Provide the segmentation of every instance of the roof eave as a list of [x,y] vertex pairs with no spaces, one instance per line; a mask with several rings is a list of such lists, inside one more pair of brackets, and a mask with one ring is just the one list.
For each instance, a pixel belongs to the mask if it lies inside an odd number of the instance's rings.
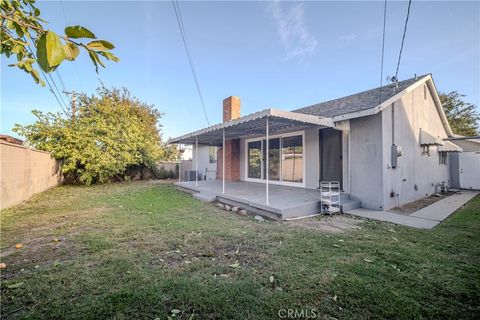
[[412,91],[422,84],[427,83],[429,89],[432,94],[435,106],[439,115],[441,119],[442,124],[448,136],[452,138],[453,133],[449,124],[441,103],[438,93],[432,78],[431,74],[428,74],[405,89],[385,101],[381,104],[375,107],[360,111],[336,116],[333,117],[334,122],[339,121],[351,119],[366,116],[374,115],[382,111],[404,95]]

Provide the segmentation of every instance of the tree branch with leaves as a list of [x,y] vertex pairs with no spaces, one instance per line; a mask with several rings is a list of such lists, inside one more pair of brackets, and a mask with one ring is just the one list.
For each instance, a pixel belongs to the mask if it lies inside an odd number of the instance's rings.
[[9,65],[11,67],[16,67],[31,75],[37,84],[45,85],[34,65],[36,62],[45,73],[53,71],[66,60],[73,61],[78,57],[81,48],[87,52],[98,74],[98,66],[106,67],[104,59],[116,62],[120,60],[111,51],[115,45],[105,40],[98,40],[94,33],[82,26],[69,26],[65,28],[64,35],[60,35],[44,26],[49,23],[40,17],[41,12],[35,5],[35,0],[0,0],[0,16],[1,20],[0,31],[0,53],[8,58],[12,56],[16,57],[17,62]]
[[129,90],[109,89],[102,87],[97,89],[97,94],[89,96],[82,94],[78,94],[78,111],[75,117],[75,121],[60,113],[46,113],[36,110],[31,111],[37,119],[33,124],[25,125],[16,125],[13,131],[24,137],[31,146],[37,149],[50,152],[61,164],[62,171],[69,182],[87,184],[107,182],[116,177],[122,177],[127,178],[127,170],[132,167],[142,167],[156,170],[158,160],[169,161],[178,160],[179,154],[175,146],[166,144],[162,140],[160,120],[163,115],[154,106],[145,103],[130,95]]
[[439,97],[452,130],[456,134],[466,136],[475,136],[479,134],[479,129],[480,113],[475,105],[464,101],[465,95],[455,91],[448,93],[439,93]]

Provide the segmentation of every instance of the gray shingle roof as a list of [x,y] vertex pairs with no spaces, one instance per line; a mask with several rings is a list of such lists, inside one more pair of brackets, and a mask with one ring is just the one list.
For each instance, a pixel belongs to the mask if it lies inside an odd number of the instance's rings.
[[421,80],[428,75],[425,75],[413,78],[399,82],[395,91],[391,84],[381,87],[381,99],[380,96],[380,88],[376,88],[340,98],[293,110],[295,112],[319,116],[326,117],[332,117],[373,108],[379,105],[405,89],[414,83]]

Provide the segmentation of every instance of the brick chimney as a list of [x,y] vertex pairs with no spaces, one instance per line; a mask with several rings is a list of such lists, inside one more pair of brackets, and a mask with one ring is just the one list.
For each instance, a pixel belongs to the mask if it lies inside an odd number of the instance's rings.
[[[240,139],[232,139],[225,141],[225,180],[230,181],[240,181]],[[223,123],[240,117],[240,98],[235,96],[231,96],[223,100]],[[216,175],[217,179],[222,179],[223,169],[223,151],[220,147],[217,154],[217,170]]]
[[223,100],[223,122],[226,122],[240,117],[240,98],[235,96],[231,96]]

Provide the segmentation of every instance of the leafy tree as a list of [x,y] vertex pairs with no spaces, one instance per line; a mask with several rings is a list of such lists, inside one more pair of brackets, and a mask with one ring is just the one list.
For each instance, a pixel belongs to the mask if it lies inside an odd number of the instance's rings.
[[97,182],[107,182],[113,177],[126,179],[125,173],[128,168],[141,165],[154,169],[157,160],[177,160],[178,154],[175,147],[166,145],[162,142],[160,128],[158,122],[162,115],[152,105],[148,105],[131,96],[127,90],[99,88],[96,95],[88,96],[83,94],[77,98],[77,111],[70,119],[59,113],[46,113],[36,110],[32,113],[39,119],[33,124],[24,126],[16,125],[14,131],[26,138],[29,143],[35,148],[51,152],[54,157],[61,161],[62,170],[68,180],[77,183],[91,184]]
[[[31,75],[36,82],[44,86],[45,84],[41,79],[37,69],[34,68],[35,61],[45,73],[53,71],[65,60],[74,61],[80,53],[80,48],[87,51],[98,73],[98,64],[105,68],[105,64],[101,57],[116,62],[120,59],[110,52],[115,47],[110,42],[96,39],[95,34],[83,26],[69,26],[65,28],[65,35],[59,35],[53,31],[47,30],[44,25],[48,23],[40,17],[40,11],[35,5],[35,0],[0,0],[0,15],[1,19],[0,32],[0,54],[9,57],[15,54],[17,62],[9,65],[20,69]],[[82,43],[80,39],[94,39],[86,43]]]
[[467,136],[474,136],[478,134],[478,123],[480,120],[480,114],[475,105],[464,101],[463,98],[466,96],[455,91],[448,93],[441,93],[439,94],[441,102],[452,130],[455,134]]

